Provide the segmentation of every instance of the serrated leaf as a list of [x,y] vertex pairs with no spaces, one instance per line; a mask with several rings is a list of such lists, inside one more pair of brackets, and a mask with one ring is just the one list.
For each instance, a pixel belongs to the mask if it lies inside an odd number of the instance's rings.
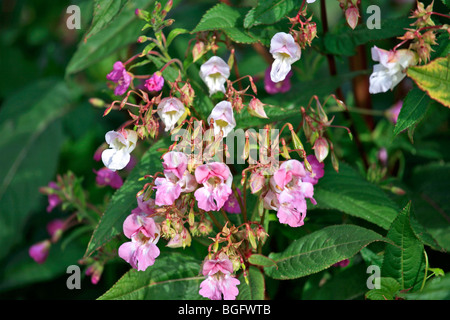
[[85,255],[88,256],[93,252],[108,242],[114,237],[122,233],[123,223],[127,216],[131,214],[131,210],[137,207],[136,195],[142,188],[147,181],[139,181],[139,179],[145,175],[150,173],[149,170],[156,172],[162,168],[158,149],[168,145],[166,140],[160,140],[152,145],[142,157],[139,163],[133,169],[121,188],[116,191],[110,201],[100,221],[92,235]]
[[248,280],[249,284],[247,284],[242,273],[239,278],[240,284],[238,287],[239,293],[236,299],[239,300],[264,300],[265,296],[265,281],[264,276],[260,270],[255,267],[251,266],[248,270]]
[[281,253],[272,253],[268,256],[276,262],[276,266],[264,268],[265,273],[269,276],[276,279],[293,279],[298,278],[319,272],[342,260],[350,258],[371,242],[385,240],[382,236],[371,230],[354,225],[335,225],[321,229],[294,241]]
[[264,24],[266,25],[275,23],[286,17],[293,9],[300,5],[300,1],[290,0],[275,0],[269,1],[266,0],[262,1],[258,1],[258,5],[254,8],[249,11],[244,20],[244,28],[250,28],[257,25]]
[[399,292],[401,288],[401,286],[396,279],[387,277],[381,277],[380,280],[380,288],[378,289],[373,289],[368,291],[365,295],[366,299],[373,300],[394,300]]
[[411,127],[419,122],[425,114],[430,104],[431,99],[427,95],[426,93],[416,87],[409,92],[403,102],[403,104],[397,119],[397,122],[394,129],[394,134],[396,135],[405,130]]
[[[411,197],[414,210],[414,217],[432,238],[434,242],[432,246],[441,251],[446,252],[450,252],[450,203],[448,195],[448,190],[450,190],[450,164],[446,163],[431,163],[431,164],[416,167],[413,172],[411,183],[413,190]],[[413,223],[413,226],[417,230]]]
[[199,276],[200,266],[201,262],[189,256],[177,253],[169,254],[166,253],[156,259],[155,264],[149,267],[144,271],[139,271],[132,269],[119,279],[108,291],[98,298],[98,300],[195,300],[204,299],[199,294],[199,285],[206,278],[203,276]]
[[414,80],[418,87],[427,92],[428,95],[433,99],[450,108],[450,54],[446,57],[438,58],[423,66],[416,66],[408,68],[407,75]]
[[364,24],[357,26],[354,30],[350,28],[345,27],[345,29],[338,32],[329,33],[325,34],[323,41],[326,52],[330,54],[337,55],[352,56],[357,53],[355,50],[357,46],[368,43],[372,41],[390,38],[403,35],[405,31],[404,28],[410,27],[411,19],[403,17],[402,18],[388,19],[383,19],[381,24],[380,29],[370,29]]
[[383,261],[382,272],[382,277],[390,277],[398,281],[402,289],[407,289],[413,292],[421,285],[425,275],[424,248],[423,244],[416,236],[410,224],[410,217],[411,203],[408,203],[406,207],[400,212],[397,218],[393,221],[392,225],[387,234],[387,238],[391,240],[394,244],[388,244],[386,248]]
[[110,0],[95,0],[94,3],[93,17],[92,20],[91,25],[88,30],[84,36],[84,41],[87,41],[88,38],[94,35],[101,30],[107,26],[114,18],[118,13],[122,7],[124,1]]
[[317,202],[317,207],[322,208],[335,209],[365,220],[375,224],[387,230],[397,215],[399,210],[396,204],[377,186],[367,181],[355,170],[345,163],[341,163],[339,173],[332,170],[327,170],[324,176],[315,187],[315,192],[314,197]]
[[402,293],[398,295],[407,300],[450,300],[450,274],[446,275],[441,277],[435,277],[428,281],[424,287],[420,292],[410,293]]
[[258,41],[256,38],[242,28],[242,18],[240,12],[236,9],[222,3],[221,2],[207,11],[203,16],[198,24],[190,33],[219,30],[222,31],[232,40],[239,43],[253,43]]

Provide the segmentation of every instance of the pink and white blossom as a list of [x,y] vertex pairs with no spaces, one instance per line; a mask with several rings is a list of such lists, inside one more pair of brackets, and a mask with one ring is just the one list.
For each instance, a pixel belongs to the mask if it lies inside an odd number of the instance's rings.
[[228,199],[232,192],[231,186],[233,178],[230,169],[226,164],[219,162],[212,162],[197,167],[195,171],[195,177],[197,182],[203,186],[195,191],[194,195],[198,203],[199,208],[206,211],[216,211],[220,210]]
[[417,59],[415,55],[412,51],[406,49],[394,51],[393,50],[387,51],[374,46],[371,50],[372,59],[380,63],[373,65],[373,71],[369,79],[370,83],[369,92],[373,94],[390,91],[406,76],[406,69],[411,66],[417,64]]
[[283,32],[279,32],[274,35],[271,40],[270,48],[270,52],[274,59],[271,69],[270,76],[272,81],[276,83],[283,81],[291,70],[291,65],[295,62],[299,60],[301,56],[301,49],[298,43],[296,43],[292,35]]
[[186,111],[186,109],[182,102],[178,98],[172,97],[167,97],[162,99],[158,106],[157,111],[158,114],[165,126],[165,131],[171,131],[175,126],[175,125],[180,119]]
[[230,69],[227,63],[221,58],[217,56],[213,56],[206,62],[201,66],[199,75],[204,82],[207,86],[209,90],[209,94],[211,95],[217,92],[221,92],[225,93],[225,88],[224,84],[230,75]]
[[209,116],[207,120],[208,123],[213,122],[214,128],[214,133],[216,136],[220,134],[221,130],[223,133],[223,137],[225,137],[235,128],[236,124],[235,120],[232,106],[229,101],[221,101],[214,107]]
[[102,161],[106,167],[113,171],[118,170],[125,168],[129,162],[131,157],[130,153],[135,149],[137,141],[137,135],[135,131],[131,130],[122,130],[117,132],[115,131],[110,131],[106,133],[105,138],[106,142],[110,147],[102,152]]
[[160,250],[156,245],[160,237],[160,229],[159,225],[155,223],[154,219],[143,214],[135,213],[131,213],[125,220],[123,226],[123,232],[127,238],[131,239],[131,241],[123,243],[119,248],[118,253],[121,258],[128,262],[131,266],[139,271],[145,271],[150,266],[154,264],[155,260],[160,255]]

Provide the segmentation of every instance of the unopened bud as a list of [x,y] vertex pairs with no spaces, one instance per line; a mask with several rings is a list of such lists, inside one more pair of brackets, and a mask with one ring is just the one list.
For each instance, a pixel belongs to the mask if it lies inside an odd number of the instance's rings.
[[321,137],[318,137],[315,141],[313,148],[315,153],[316,158],[319,162],[323,162],[323,160],[327,157],[329,150],[329,146],[328,142],[325,138]]
[[350,6],[347,10],[346,8],[345,14],[347,22],[352,29],[355,29],[358,23],[359,16],[359,12],[358,8],[354,6]]
[[203,56],[206,50],[205,51],[205,46],[204,42],[200,41],[197,41],[194,46],[192,50],[193,62],[196,62],[199,58]]
[[260,100],[255,97],[253,97],[248,106],[247,109],[250,115],[260,118],[268,118],[265,112],[264,107],[265,103],[264,105]]

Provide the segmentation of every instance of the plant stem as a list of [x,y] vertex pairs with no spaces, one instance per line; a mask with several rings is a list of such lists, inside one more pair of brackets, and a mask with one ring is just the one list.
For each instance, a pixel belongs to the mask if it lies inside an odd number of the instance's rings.
[[[367,156],[364,149],[358,133],[357,132],[350,114],[348,111],[345,111],[344,114],[346,118],[350,123],[350,128],[354,135],[355,142],[359,153],[366,169],[369,167]],[[328,26],[326,6],[325,0],[321,0],[321,15],[323,28],[323,32],[325,35],[328,31]],[[337,75],[337,71],[335,59],[333,55],[329,54],[326,55],[327,59],[330,73],[333,77]],[[336,95],[339,99],[345,103],[345,99],[341,88],[339,86],[336,90]]]

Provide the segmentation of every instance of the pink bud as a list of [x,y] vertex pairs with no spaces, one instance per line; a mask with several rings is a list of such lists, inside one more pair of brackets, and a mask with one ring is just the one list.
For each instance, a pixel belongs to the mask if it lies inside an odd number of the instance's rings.
[[255,97],[253,97],[249,104],[247,109],[249,113],[253,116],[260,118],[268,118],[264,110],[264,105],[260,100]]
[[359,12],[358,8],[354,6],[350,6],[345,12],[345,14],[347,22],[352,29],[355,29],[356,25],[357,27],[359,16]]
[[47,239],[47,240],[42,241],[37,243],[30,247],[29,252],[30,257],[34,259],[37,263],[41,264],[44,263],[48,255],[51,244],[51,241]]
[[53,240],[54,242],[58,240],[62,234],[64,230],[64,220],[58,219],[54,219],[47,224],[47,231],[52,238],[52,242]]
[[250,176],[250,187],[252,194],[256,193],[261,190],[264,186],[266,182],[266,180],[263,174],[262,173],[257,171],[258,172],[253,172]]
[[328,142],[325,138],[321,137],[317,138],[314,144],[313,148],[315,152],[315,155],[318,161],[321,162],[327,157],[329,150],[329,146]]

